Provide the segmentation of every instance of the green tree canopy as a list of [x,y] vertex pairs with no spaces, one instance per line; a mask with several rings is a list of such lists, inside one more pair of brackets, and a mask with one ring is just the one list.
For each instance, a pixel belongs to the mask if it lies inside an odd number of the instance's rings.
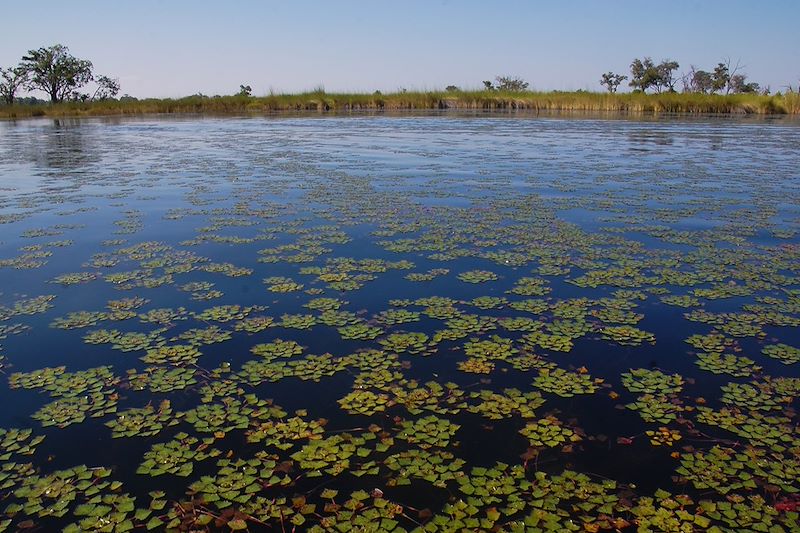
[[609,93],[615,93],[618,87],[624,80],[628,78],[626,75],[622,75],[614,73],[610,71],[605,73],[601,77],[600,84],[606,87]]
[[17,90],[26,83],[28,76],[27,71],[22,66],[10,67],[7,69],[0,68],[0,96],[0,100],[9,105],[13,104]]
[[52,103],[60,102],[72,94],[74,90],[82,87],[93,80],[92,67],[91,61],[79,59],[71,55],[68,48],[60,44],[29,51],[22,59],[21,65],[28,74],[27,88],[33,90],[41,90],[49,94]]

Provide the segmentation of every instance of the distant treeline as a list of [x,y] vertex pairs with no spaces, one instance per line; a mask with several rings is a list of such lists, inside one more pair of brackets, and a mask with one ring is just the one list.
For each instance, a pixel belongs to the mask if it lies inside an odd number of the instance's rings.
[[54,104],[24,105],[16,104],[0,108],[0,118],[123,115],[177,113],[258,114],[289,111],[344,112],[360,111],[445,109],[555,111],[651,113],[736,114],[800,114],[800,94],[793,92],[771,95],[753,93],[733,94],[711,94],[664,92],[659,94],[631,93],[554,92],[503,91],[494,89],[479,91],[444,91],[355,94],[331,94],[321,90],[298,94],[280,94],[258,97],[244,95],[214,96],[196,95],[178,99],[106,99],[101,101],[65,102]]
[[[37,116],[112,115],[161,113],[261,113],[291,111],[331,111],[444,109],[566,111],[647,113],[725,113],[796,114],[800,112],[800,96],[791,86],[786,93],[771,94],[770,89],[749,81],[739,65],[725,60],[708,72],[692,66],[688,73],[678,77],[678,63],[669,59],[657,64],[650,58],[634,59],[630,66],[630,93],[618,93],[617,89],[629,76],[608,72],[602,75],[600,82],[608,92],[537,92],[529,90],[529,82],[514,76],[497,76],[494,81],[484,81],[482,90],[463,90],[452,84],[443,91],[414,92],[402,90],[389,94],[380,93],[328,94],[321,86],[313,91],[296,94],[272,94],[260,97],[253,96],[250,85],[240,85],[238,93],[230,96],[208,96],[200,94],[178,99],[137,99],[126,94],[117,98],[120,88],[118,79],[94,73],[92,61],[73,57],[66,46],[58,44],[28,51],[16,67],[0,68],[0,119]],[[50,102],[29,96],[21,98],[16,93],[22,90],[45,92]],[[675,88],[680,81],[684,90],[679,94]]]

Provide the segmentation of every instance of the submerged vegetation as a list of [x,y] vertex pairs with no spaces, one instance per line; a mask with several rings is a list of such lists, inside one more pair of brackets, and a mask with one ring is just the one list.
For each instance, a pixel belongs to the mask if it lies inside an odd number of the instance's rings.
[[[0,137],[0,171],[29,175],[33,184],[5,181],[0,203],[0,439],[0,532],[26,530],[77,532],[179,531],[540,532],[791,532],[800,530],[800,437],[796,399],[800,396],[800,194],[795,124],[716,128],[704,124],[619,121],[517,121],[427,117],[421,120],[273,120],[123,121],[113,126],[76,121],[68,128],[4,124],[14,134]],[[17,133],[35,127],[44,145]]]

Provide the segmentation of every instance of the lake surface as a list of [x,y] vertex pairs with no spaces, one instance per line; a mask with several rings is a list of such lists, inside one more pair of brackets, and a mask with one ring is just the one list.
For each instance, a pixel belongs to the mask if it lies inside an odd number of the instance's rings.
[[0,507],[0,531],[292,530],[379,531],[799,531],[800,451],[797,406],[800,378],[800,127],[797,120],[716,118],[647,120],[448,114],[395,116],[40,120],[0,123]]

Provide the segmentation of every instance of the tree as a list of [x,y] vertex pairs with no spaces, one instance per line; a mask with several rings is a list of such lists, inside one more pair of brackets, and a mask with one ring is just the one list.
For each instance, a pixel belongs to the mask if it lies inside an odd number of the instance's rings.
[[27,82],[28,76],[26,69],[20,66],[16,67],[10,67],[7,69],[0,68],[0,75],[3,79],[0,82],[0,99],[8,105],[12,105],[17,91]]
[[610,71],[601,75],[600,84],[606,87],[609,93],[615,93],[618,87],[622,82],[628,78],[626,75],[622,75],[614,73]]
[[758,93],[761,89],[759,84],[755,82],[747,82],[747,75],[742,73],[743,74],[736,74],[731,77],[729,84],[731,92],[735,94],[748,93]]
[[119,93],[120,87],[119,80],[115,78],[111,78],[107,76],[103,75],[96,78],[96,82],[98,86],[91,98],[91,100],[104,100],[114,98]]
[[90,82],[93,78],[91,61],[79,59],[71,55],[67,47],[60,44],[56,44],[47,48],[43,47],[36,50],[30,50],[27,55],[23,56],[21,65],[26,71],[29,77],[26,87],[32,90],[41,90],[49,94],[52,103],[60,102],[74,93],[78,89]]
[[497,83],[497,89],[501,91],[514,92],[518,92],[526,90],[530,84],[517,76],[497,76],[495,79]]
[[484,90],[489,91],[494,91],[495,89],[491,80],[485,80],[482,82],[484,86]]
[[674,86],[677,80],[674,77],[674,73],[679,67],[678,62],[670,60],[665,60],[656,66],[656,75],[653,81],[657,92],[660,93],[662,89],[666,89],[670,92],[675,92]]
[[644,92],[653,85],[658,76],[658,72],[651,58],[647,56],[641,60],[637,58],[633,60],[630,67],[631,71],[631,80],[629,83],[630,86],[639,91]]
[[721,61],[715,68],[712,75],[713,83],[712,87],[714,92],[726,89],[726,95],[730,80],[730,75],[728,66]]
[[713,76],[714,80],[714,91],[724,91],[727,96],[733,89],[731,82],[732,80],[743,67],[739,60],[734,65],[729,57],[722,62],[718,63],[717,67],[715,67]]
[[446,92],[456,92],[460,90],[458,86],[452,85],[448,85],[445,89]]
[[714,91],[714,79],[712,73],[702,70],[698,70],[692,64],[689,74],[684,77],[684,92],[702,93],[707,94]]
[[674,86],[677,81],[674,76],[674,72],[679,68],[679,64],[675,61],[665,60],[656,66],[650,57],[646,57],[641,60],[637,58],[631,63],[631,70],[632,78],[629,85],[640,91],[645,92],[650,88],[654,88],[657,93],[661,93],[665,89],[674,92]]
[[243,96],[250,97],[252,94],[252,89],[250,85],[240,85],[240,89],[238,93],[237,92],[237,96]]

